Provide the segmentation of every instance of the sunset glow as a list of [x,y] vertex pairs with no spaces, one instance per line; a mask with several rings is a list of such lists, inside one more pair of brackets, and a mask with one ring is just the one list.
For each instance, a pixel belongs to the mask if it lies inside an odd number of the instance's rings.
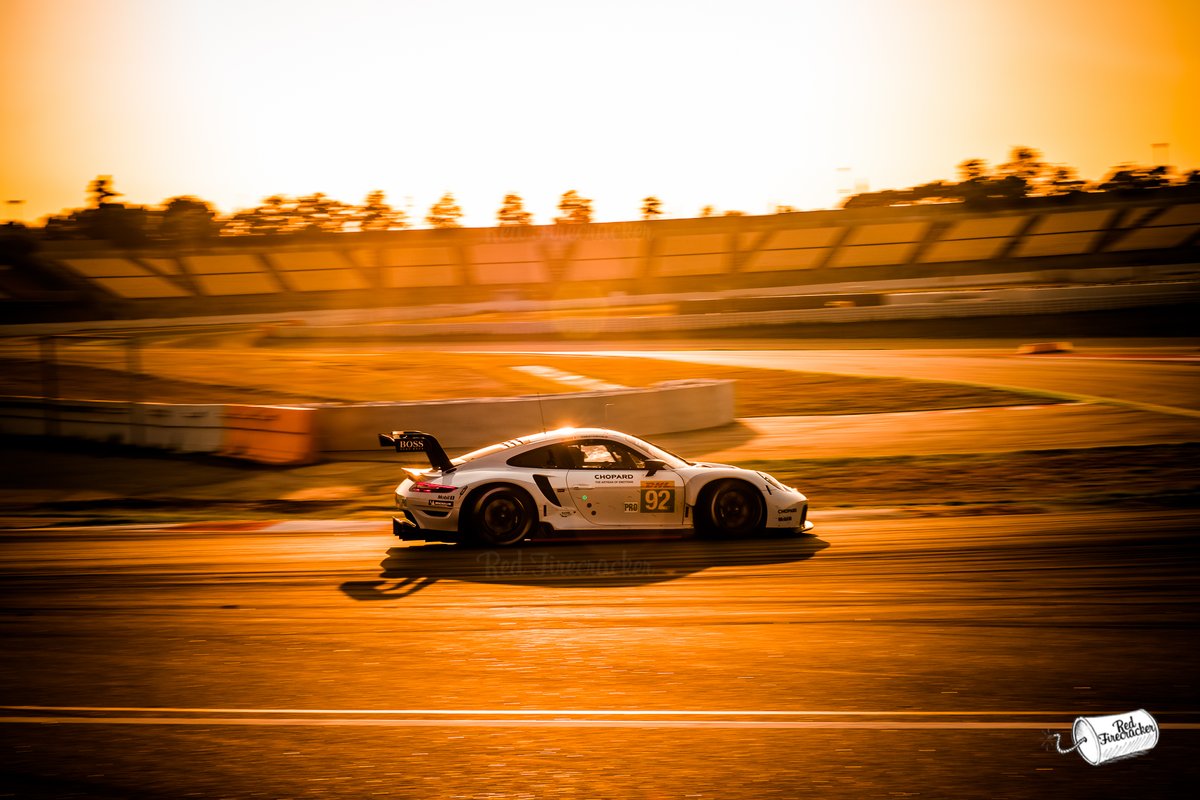
[[0,63],[6,120],[0,132],[0,186],[8,217],[31,220],[83,205],[89,180],[110,173],[125,202],[154,205],[171,196],[194,193],[227,212],[257,204],[265,195],[321,192],[355,204],[374,188],[418,219],[443,192],[454,192],[470,225],[492,225],[504,194],[519,192],[538,223],[549,222],[560,194],[571,188],[594,200],[599,221],[636,218],[642,197],[658,195],[668,216],[693,216],[705,205],[760,214],[781,203],[803,209],[835,206],[849,190],[899,188],[954,175],[956,164],[974,156],[1001,163],[1013,145],[1026,145],[1094,180],[1118,162],[1150,163],[1157,154],[1178,168],[1200,168],[1198,2],[1176,0],[1135,3],[1112,0],[909,0],[697,2],[414,2],[242,0],[1,0]]

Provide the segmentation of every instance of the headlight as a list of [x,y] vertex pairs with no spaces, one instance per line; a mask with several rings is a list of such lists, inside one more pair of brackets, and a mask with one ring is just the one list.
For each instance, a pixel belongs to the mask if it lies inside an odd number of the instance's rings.
[[780,482],[769,474],[758,472],[757,474],[761,477],[772,487],[782,491],[795,491],[785,486]]

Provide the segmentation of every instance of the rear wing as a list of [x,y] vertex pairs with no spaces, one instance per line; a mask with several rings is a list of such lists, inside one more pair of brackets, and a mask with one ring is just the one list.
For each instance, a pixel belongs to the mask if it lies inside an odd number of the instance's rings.
[[455,469],[449,458],[440,444],[434,436],[418,431],[394,431],[389,434],[385,433],[378,434],[379,442],[381,447],[393,447],[398,452],[423,452],[427,457],[431,466],[445,473]]

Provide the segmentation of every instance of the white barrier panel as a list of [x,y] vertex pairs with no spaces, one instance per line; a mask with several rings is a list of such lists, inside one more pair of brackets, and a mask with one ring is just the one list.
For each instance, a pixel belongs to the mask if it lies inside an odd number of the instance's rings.
[[734,421],[733,382],[716,380],[667,381],[648,388],[513,398],[492,398],[414,403],[381,403],[318,407],[316,421],[317,446],[323,452],[374,449],[378,448],[377,433],[392,430],[422,430],[437,436],[447,449],[468,449],[543,430],[569,426],[609,427],[641,436],[718,427]]
[[223,432],[225,406],[217,404],[195,405],[178,405],[154,403],[148,403],[141,406],[144,437],[142,444],[178,452],[207,453],[215,452],[221,448]]
[[0,399],[0,434],[23,436],[40,436],[46,433],[47,412],[42,400],[35,398],[8,397]]
[[116,401],[84,401],[60,400],[48,401],[38,398],[9,397],[0,400],[0,433],[28,436],[54,435],[67,438],[76,438],[102,442],[128,443],[134,439],[132,429],[135,423],[130,414],[130,404]]
[[224,405],[202,405],[136,404],[120,401],[60,400],[49,401],[38,398],[2,398],[0,402],[0,433],[28,436],[53,436],[119,444],[133,444],[183,452],[215,452],[221,444]]

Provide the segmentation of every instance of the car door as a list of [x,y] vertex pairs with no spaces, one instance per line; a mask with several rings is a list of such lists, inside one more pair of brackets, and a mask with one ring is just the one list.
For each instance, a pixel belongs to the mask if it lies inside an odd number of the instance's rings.
[[647,467],[645,456],[621,442],[607,439],[588,439],[568,443],[565,447],[573,463],[568,473],[568,490],[580,516],[596,526],[641,528],[682,527],[684,509],[683,480],[679,474],[669,469],[660,468],[652,472]]

